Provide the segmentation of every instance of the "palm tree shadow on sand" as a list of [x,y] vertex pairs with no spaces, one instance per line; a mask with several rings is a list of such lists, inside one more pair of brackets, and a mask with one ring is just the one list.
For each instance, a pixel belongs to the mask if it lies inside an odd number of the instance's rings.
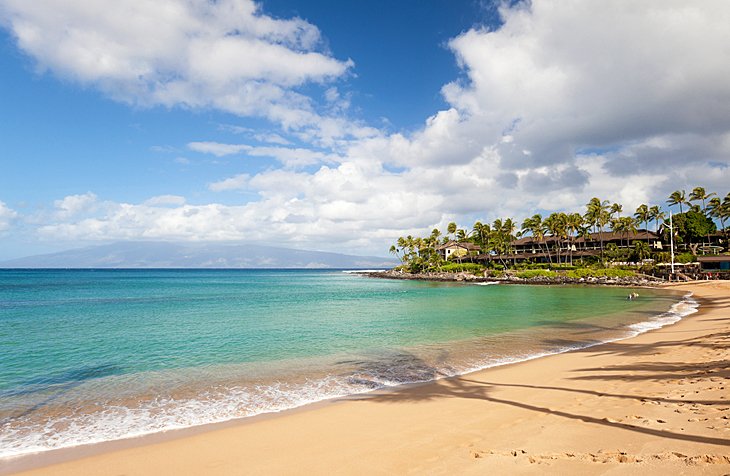
[[[502,388],[517,387],[532,389],[536,391],[557,391],[569,394],[585,394],[601,397],[610,397],[643,401],[652,401],[668,403],[688,403],[687,400],[675,400],[646,395],[629,395],[605,393],[565,386],[547,386],[493,382],[475,379],[471,376],[463,376],[451,377],[435,368],[415,355],[402,352],[398,354],[402,362],[407,362],[409,367],[417,370],[417,375],[423,378],[430,376],[430,382],[405,386],[395,390],[381,390],[344,398],[343,401],[363,401],[387,404],[414,403],[433,401],[440,399],[457,398],[480,400],[488,403],[507,406],[596,425],[629,431],[668,439],[718,445],[730,445],[730,439],[717,438],[687,434],[683,434],[665,430],[642,427],[598,417],[535,405],[526,400],[502,398],[495,395]],[[362,375],[380,375],[392,372],[386,369],[387,361],[363,362]],[[727,405],[729,401],[723,400],[715,401],[699,400],[693,403],[708,405]],[[374,380],[363,379],[374,384]]]

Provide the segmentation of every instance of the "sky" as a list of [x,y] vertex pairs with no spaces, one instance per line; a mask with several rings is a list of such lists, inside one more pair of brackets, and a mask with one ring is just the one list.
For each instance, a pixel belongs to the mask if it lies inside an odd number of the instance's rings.
[[535,0],[531,1],[417,0],[356,2],[271,0],[0,0],[0,260],[115,241],[233,241],[382,256],[400,235],[423,235],[454,220],[464,227],[502,217],[520,220],[537,212],[582,211],[591,196],[623,204],[627,214],[643,203],[663,205],[671,191],[701,186],[725,196],[730,179],[730,1]]

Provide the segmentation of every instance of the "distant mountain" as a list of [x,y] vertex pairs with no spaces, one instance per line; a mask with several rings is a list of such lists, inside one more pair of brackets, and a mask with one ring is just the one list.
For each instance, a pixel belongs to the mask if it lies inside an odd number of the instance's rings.
[[382,257],[359,256],[317,251],[310,251],[237,243],[182,243],[160,242],[119,242],[113,244],[93,246],[54,253],[38,255],[4,261],[0,261],[0,268],[389,268],[398,264],[394,259]]

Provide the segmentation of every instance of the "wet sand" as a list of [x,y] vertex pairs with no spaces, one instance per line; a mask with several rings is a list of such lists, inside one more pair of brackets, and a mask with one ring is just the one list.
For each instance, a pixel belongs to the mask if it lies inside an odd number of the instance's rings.
[[27,474],[43,475],[276,474],[511,474],[730,474],[730,282],[710,281],[671,286],[675,289],[692,291],[701,304],[700,311],[675,324],[622,341],[482,371],[432,383],[361,395],[273,415],[185,432],[50,453],[0,464],[0,474],[31,468]]

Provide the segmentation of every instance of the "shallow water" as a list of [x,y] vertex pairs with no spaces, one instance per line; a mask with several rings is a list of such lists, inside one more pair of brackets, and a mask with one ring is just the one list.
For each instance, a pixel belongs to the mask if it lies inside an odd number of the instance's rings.
[[0,270],[0,457],[128,437],[281,410],[324,399],[405,383],[429,380],[621,338],[674,321],[695,308],[694,302],[665,291],[641,289],[638,301],[625,300],[630,289],[602,287],[500,285],[496,286],[373,279],[338,271],[284,270]]

